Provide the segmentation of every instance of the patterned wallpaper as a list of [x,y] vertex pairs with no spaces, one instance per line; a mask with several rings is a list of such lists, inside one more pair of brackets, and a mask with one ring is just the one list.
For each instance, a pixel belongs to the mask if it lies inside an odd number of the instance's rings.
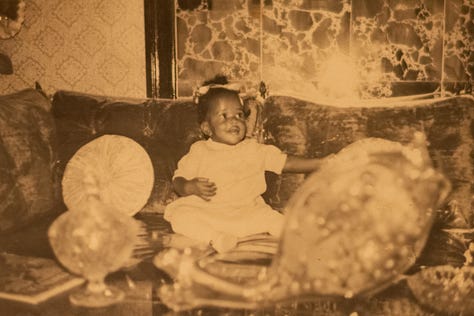
[[25,22],[22,29],[14,38],[0,41],[0,51],[10,56],[14,69],[14,75],[0,75],[0,93],[12,92],[28,87],[33,87],[37,80],[48,94],[60,89],[72,90],[97,94],[132,97],[146,97],[144,24],[143,1],[115,0],[111,1],[97,0],[66,1],[60,0],[26,0]]
[[201,0],[177,0],[178,66],[178,96],[190,95],[193,86],[218,73],[227,74],[231,79],[255,86],[261,78],[269,85],[271,92],[290,92],[294,95],[320,96],[342,96],[352,89],[362,98],[382,97],[423,93],[444,89],[452,92],[471,93],[474,74],[474,1],[469,0]]

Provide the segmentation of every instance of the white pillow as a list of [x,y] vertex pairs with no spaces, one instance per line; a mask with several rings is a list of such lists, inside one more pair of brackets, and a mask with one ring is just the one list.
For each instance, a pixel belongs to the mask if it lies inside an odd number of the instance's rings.
[[91,141],[80,148],[69,161],[66,166],[62,182],[62,192],[64,201],[69,210],[80,210],[88,207],[85,179],[87,174],[96,179],[100,201],[116,210],[132,216],[142,209],[150,196],[154,180],[154,172],[151,160],[144,148],[136,142],[128,137],[116,135],[105,135]]

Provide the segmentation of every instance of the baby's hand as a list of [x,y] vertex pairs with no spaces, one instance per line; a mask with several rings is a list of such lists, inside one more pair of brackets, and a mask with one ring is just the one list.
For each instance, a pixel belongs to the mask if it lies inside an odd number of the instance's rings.
[[216,193],[217,188],[215,184],[215,183],[209,181],[209,179],[205,178],[198,177],[191,180],[189,180],[188,184],[190,188],[190,192],[195,195],[196,195],[207,201],[209,201]]

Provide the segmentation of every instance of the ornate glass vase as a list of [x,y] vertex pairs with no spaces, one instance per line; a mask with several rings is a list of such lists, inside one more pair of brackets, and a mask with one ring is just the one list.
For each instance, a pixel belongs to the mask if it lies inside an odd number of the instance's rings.
[[86,287],[69,295],[70,301],[75,305],[91,307],[100,307],[113,304],[123,299],[124,295],[120,289],[106,285],[104,280],[107,275],[121,268],[132,256],[134,247],[137,243],[137,236],[139,232],[139,225],[137,221],[122,212],[116,210],[101,201],[93,179],[87,176],[84,181],[88,183],[87,204],[89,206],[76,209],[72,208],[57,218],[50,227],[48,232],[50,243],[55,254],[60,263],[72,273],[82,276],[88,281]]

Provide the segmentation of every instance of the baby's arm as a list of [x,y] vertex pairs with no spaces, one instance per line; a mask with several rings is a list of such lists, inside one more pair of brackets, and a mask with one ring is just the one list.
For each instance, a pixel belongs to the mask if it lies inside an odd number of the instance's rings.
[[176,192],[181,196],[195,195],[200,197],[208,202],[216,193],[217,189],[215,183],[209,181],[209,179],[205,178],[198,177],[188,180],[183,177],[175,177],[173,180],[173,186]]
[[305,158],[294,156],[288,155],[282,171],[282,172],[299,173],[306,173],[318,170],[325,160],[333,155],[323,158]]

